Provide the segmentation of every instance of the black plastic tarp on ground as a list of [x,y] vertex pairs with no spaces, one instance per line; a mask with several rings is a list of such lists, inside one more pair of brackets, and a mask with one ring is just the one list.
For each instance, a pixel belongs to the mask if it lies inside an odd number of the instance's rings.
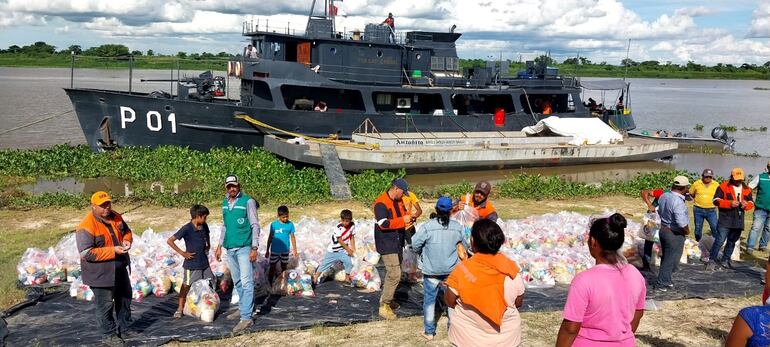
[[[363,293],[334,282],[326,282],[316,289],[316,297],[261,297],[257,299],[258,317],[250,331],[302,329],[320,325],[343,325],[378,320],[378,303],[380,292]],[[14,312],[7,318],[10,334],[7,339],[8,346],[27,346],[36,345],[47,346],[100,345],[100,336],[94,321],[93,303],[74,300],[64,291],[40,297],[38,303]],[[159,345],[173,340],[184,341],[204,340],[228,337],[237,320],[229,320],[224,317],[235,309],[229,306],[229,295],[223,296],[220,312],[213,323],[206,323],[191,317],[175,320],[171,318],[177,304],[177,296],[173,294],[164,298],[149,297],[140,303],[132,303],[133,335],[127,339],[129,345]],[[681,265],[679,271],[674,274],[676,289],[664,293],[653,290],[650,284],[654,283],[655,277],[653,273],[643,272],[648,281],[648,297],[657,300],[673,300],[689,298],[710,298],[735,297],[759,294],[762,290],[760,269],[739,265],[736,269],[710,273],[703,271],[703,265]],[[566,300],[567,286],[557,286],[552,288],[527,290],[522,311],[550,311],[561,310]],[[396,311],[399,316],[422,315],[422,291],[419,285],[401,285],[395,297],[402,306]]]

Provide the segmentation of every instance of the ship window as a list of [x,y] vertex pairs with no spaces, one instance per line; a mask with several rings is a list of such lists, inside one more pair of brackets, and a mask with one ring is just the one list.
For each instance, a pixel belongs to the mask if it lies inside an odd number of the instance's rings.
[[435,57],[431,57],[431,69],[440,71],[445,70],[444,57],[437,57],[433,56]]
[[390,114],[401,113],[421,114],[432,115],[438,110],[444,110],[442,98],[440,94],[404,93],[373,92],[373,100],[375,104],[375,109],[377,112]]
[[331,49],[330,47],[330,52],[332,55],[336,55],[337,51],[338,50],[334,47],[332,47]]
[[572,102],[572,108],[570,108],[569,94],[550,94],[533,94],[521,95],[520,98],[524,111],[529,114],[536,113],[543,113],[543,105],[547,103],[551,104],[552,112],[556,113],[575,112],[574,107],[574,102]]
[[382,51],[378,51],[377,53],[377,57],[381,57],[380,58],[383,56],[383,52]]
[[459,59],[457,58],[450,57],[446,57],[446,70],[451,71],[458,71],[459,69]]
[[456,94],[451,97],[453,110],[457,110],[458,115],[492,114],[499,108],[502,108],[507,113],[515,112],[512,96],[509,94]]
[[415,54],[415,56],[416,60],[420,60],[421,59],[421,55],[422,54],[419,53]]
[[251,106],[258,107],[273,107],[273,100],[271,92],[269,86],[266,82],[262,81],[252,81],[252,94],[253,96]]
[[390,105],[392,102],[392,94],[386,93],[375,93],[376,104],[379,105]]
[[360,91],[356,90],[333,88],[309,87],[305,86],[283,85],[281,91],[284,97],[285,104],[287,108],[291,109],[296,105],[302,105],[306,104],[315,105],[322,101],[326,103],[328,108],[328,112],[356,111],[365,111],[363,100]]

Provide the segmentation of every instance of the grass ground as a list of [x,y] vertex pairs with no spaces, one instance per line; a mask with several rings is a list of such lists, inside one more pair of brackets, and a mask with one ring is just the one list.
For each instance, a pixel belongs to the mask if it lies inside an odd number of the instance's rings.
[[[757,297],[731,299],[698,299],[664,302],[660,310],[647,312],[638,333],[640,346],[717,346],[728,332],[733,318],[740,308],[759,302]],[[47,247],[55,245],[61,237],[76,227],[86,211],[70,208],[59,209],[0,210],[0,280],[0,292],[5,293],[0,298],[0,308],[7,308],[23,299],[24,292],[16,288],[16,266],[24,250],[29,247]],[[419,336],[421,317],[411,317],[389,322],[382,321],[343,327],[319,327],[301,331],[256,333],[223,341],[214,341],[203,345],[247,345],[257,344],[274,345],[290,340],[301,346],[352,344],[383,345],[415,345],[423,342]],[[495,199],[494,203],[503,219],[519,218],[564,210],[586,214],[599,213],[605,210],[615,210],[632,219],[639,220],[646,209],[640,199],[620,196],[574,200],[539,200]],[[187,210],[148,206],[117,205],[116,211],[128,211],[124,216],[132,229],[138,232],[151,228],[164,231],[178,228],[189,219]],[[553,345],[560,321],[560,312],[543,313],[523,313],[525,345]],[[355,218],[372,218],[372,213],[368,205],[355,202],[330,202],[321,204],[289,208],[294,218],[304,215],[324,219],[335,219],[342,208],[351,208]],[[264,205],[260,210],[260,218],[263,223],[273,219],[277,205]],[[763,266],[768,253],[756,251],[753,256],[743,255],[745,260]],[[433,345],[447,345],[446,329],[444,325]],[[221,223],[221,216],[215,213],[210,218],[210,223]],[[424,201],[423,208],[430,212],[432,201]],[[747,230],[752,217],[747,216]],[[743,240],[748,235],[745,230]]]

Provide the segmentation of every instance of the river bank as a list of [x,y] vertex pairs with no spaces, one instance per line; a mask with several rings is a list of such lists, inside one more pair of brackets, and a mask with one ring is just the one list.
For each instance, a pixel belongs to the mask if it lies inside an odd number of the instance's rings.
[[[662,302],[660,311],[647,311],[638,332],[640,346],[704,346],[719,345],[729,330],[732,320],[740,308],[759,302],[759,297],[726,299],[696,299]],[[4,294],[0,299],[0,308],[4,309],[23,299],[25,293],[16,287],[16,265],[26,247],[46,248],[54,245],[67,233],[73,230],[87,212],[86,208],[65,207],[61,208],[34,208],[23,211],[0,209],[0,223],[4,226],[0,233],[0,289]],[[277,332],[260,332],[230,339],[195,343],[195,345],[248,344],[256,343],[276,346],[278,341],[295,340],[299,346],[358,344],[365,340],[371,346],[398,345],[413,345],[425,343],[419,335],[421,317],[409,317],[387,322],[383,321],[340,327],[320,327],[299,331]],[[518,219],[533,215],[563,211],[571,211],[589,215],[613,209],[638,222],[646,209],[638,197],[622,196],[605,196],[567,200],[494,198],[494,202],[502,219]],[[116,203],[116,210],[124,213],[125,220],[137,234],[149,228],[158,231],[175,230],[189,220],[188,208],[168,208],[156,205]],[[522,313],[525,344],[533,346],[553,345],[561,318],[560,312]],[[305,216],[325,220],[337,218],[340,210],[344,208],[352,209],[355,219],[373,219],[369,202],[329,202],[290,207],[293,220]],[[268,203],[259,208],[260,220],[264,226],[275,217],[276,203]],[[446,325],[442,320],[436,340],[430,345],[444,346],[448,344],[446,337]],[[762,267],[768,254],[756,251],[753,256],[743,259]],[[208,218],[211,224],[222,223],[221,214],[214,213]],[[434,199],[422,199],[423,208],[430,212]],[[762,290],[757,283],[757,294]],[[745,216],[749,222],[751,215]],[[676,324],[677,329],[669,329]]]

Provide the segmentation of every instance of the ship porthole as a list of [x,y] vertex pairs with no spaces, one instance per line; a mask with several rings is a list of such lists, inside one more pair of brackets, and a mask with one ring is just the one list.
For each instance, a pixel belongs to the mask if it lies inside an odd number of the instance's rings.
[[415,56],[416,59],[419,60],[421,59],[421,54],[417,53]]
[[383,55],[382,51],[378,51],[377,53],[377,57],[380,57],[380,59]]
[[332,47],[331,49],[330,47],[330,52],[332,55],[336,55],[337,51],[338,50],[334,47]]
[[166,105],[165,108],[166,111],[171,111],[172,109],[173,108],[169,105]]

